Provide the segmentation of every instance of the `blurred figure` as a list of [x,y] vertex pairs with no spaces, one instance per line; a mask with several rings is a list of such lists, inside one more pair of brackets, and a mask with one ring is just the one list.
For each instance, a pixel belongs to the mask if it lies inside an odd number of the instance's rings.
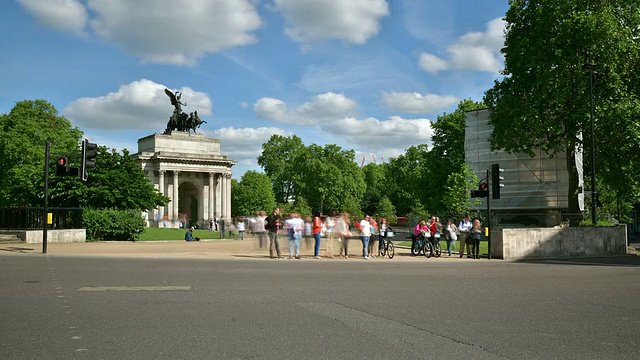
[[268,234],[269,238],[269,249],[270,257],[274,259],[274,248],[277,254],[277,258],[281,258],[281,254],[279,245],[278,240],[278,230],[281,226],[280,213],[280,209],[276,207],[270,216],[266,218]]
[[253,232],[257,235],[258,239],[258,245],[260,249],[266,248],[266,231],[265,227],[266,221],[266,211],[259,211],[256,216],[253,225]]
[[[412,249],[414,249],[418,240],[419,237],[424,233],[425,233],[429,232],[429,228],[424,220],[421,220],[415,227],[412,234]],[[413,254],[416,255],[418,254]]]
[[293,258],[300,259],[300,242],[302,237],[302,233],[304,226],[304,222],[301,218],[299,214],[291,213],[288,218],[285,222],[285,226],[289,239],[289,258]]
[[313,236],[313,229],[311,217],[307,216],[304,220],[304,230],[303,234],[305,243],[305,248],[308,250],[311,246],[311,240]]
[[337,236],[340,243],[340,257],[348,258],[348,247],[350,239],[352,235],[350,231],[350,221],[348,212],[343,212],[336,222],[334,229],[334,231]]
[[368,247],[368,254],[372,257],[377,257],[377,253],[378,247],[376,246],[377,244],[379,231],[378,233],[378,225],[374,217],[370,217],[371,233],[370,239]]
[[324,222],[325,232],[326,236],[325,237],[326,245],[325,256],[330,258],[334,258],[333,251],[333,242],[335,237],[334,230],[336,223],[336,213],[332,210],[326,218]]
[[245,228],[245,224],[243,219],[241,218],[239,218],[236,225],[236,228],[238,231],[239,240],[244,240]]

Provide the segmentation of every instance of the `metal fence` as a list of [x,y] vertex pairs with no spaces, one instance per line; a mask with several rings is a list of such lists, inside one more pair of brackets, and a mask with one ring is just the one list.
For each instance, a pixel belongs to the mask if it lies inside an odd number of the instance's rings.
[[[42,207],[22,207],[20,208],[4,208],[0,209],[0,229],[9,230],[35,230],[42,229],[44,223]],[[77,229],[82,228],[82,219],[83,209],[79,208],[57,208],[48,208],[49,213],[51,213],[53,222],[47,227],[50,229]]]

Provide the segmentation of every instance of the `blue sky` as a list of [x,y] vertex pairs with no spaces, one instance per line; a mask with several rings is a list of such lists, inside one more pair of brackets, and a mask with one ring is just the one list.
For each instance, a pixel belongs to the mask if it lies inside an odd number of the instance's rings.
[[222,152],[238,162],[233,171],[237,179],[247,170],[258,170],[256,159],[264,142],[273,134],[301,136],[305,144],[334,144],[357,151],[356,162],[387,159],[403,153],[408,146],[431,142],[431,123],[439,114],[452,111],[461,99],[479,100],[498,77],[504,61],[499,51],[504,42],[504,15],[508,7],[508,0],[91,0],[16,0],[3,4],[0,21],[0,113],[8,113],[17,101],[45,98],[94,142],[114,148],[137,152],[137,139],[153,133],[162,133],[173,108],[163,89],[183,91],[184,112],[197,111],[206,122],[198,132],[221,140]]

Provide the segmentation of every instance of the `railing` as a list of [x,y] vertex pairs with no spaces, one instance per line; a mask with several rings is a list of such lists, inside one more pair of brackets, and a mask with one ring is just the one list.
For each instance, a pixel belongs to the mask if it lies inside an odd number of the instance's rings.
[[[21,208],[4,208],[0,209],[0,229],[9,230],[38,230],[43,228],[43,207],[23,207]],[[48,208],[49,213],[51,213],[53,222],[47,227],[50,229],[77,229],[82,228],[82,219],[83,209],[79,208]]]

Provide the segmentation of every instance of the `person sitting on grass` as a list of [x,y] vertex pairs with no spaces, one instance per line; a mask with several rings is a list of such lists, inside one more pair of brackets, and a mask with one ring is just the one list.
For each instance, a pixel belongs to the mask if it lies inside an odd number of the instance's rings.
[[192,241],[200,241],[200,238],[198,237],[193,238],[193,227],[192,227],[186,232],[185,237],[185,241],[191,242]]

